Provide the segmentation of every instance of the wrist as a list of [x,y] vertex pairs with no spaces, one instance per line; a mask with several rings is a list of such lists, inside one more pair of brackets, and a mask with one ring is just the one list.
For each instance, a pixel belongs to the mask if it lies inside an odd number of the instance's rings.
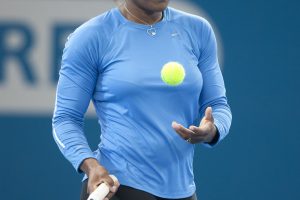
[[214,127],[215,131],[214,129],[213,134],[210,140],[211,141],[206,142],[207,144],[212,145],[216,144],[218,142],[220,135],[220,134],[216,126],[214,124]]
[[93,169],[94,169],[100,166],[99,162],[94,158],[88,158],[84,160],[81,165],[80,168],[88,177],[90,173]]

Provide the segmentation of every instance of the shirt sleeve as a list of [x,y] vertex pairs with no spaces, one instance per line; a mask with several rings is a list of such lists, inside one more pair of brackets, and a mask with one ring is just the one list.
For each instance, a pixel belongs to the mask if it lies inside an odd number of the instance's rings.
[[218,144],[228,133],[231,125],[232,117],[230,106],[228,104],[226,95],[226,91],[222,74],[219,64],[217,54],[217,44],[215,35],[211,26],[207,21],[204,21],[204,24],[202,28],[202,42],[200,45],[201,51],[199,59],[199,68],[202,74],[203,80],[203,87],[200,96],[199,100],[200,110],[199,114],[201,120],[205,113],[206,108],[210,106],[212,107],[215,126],[218,128],[219,136],[217,142],[213,145],[206,143],[202,144],[208,147],[212,147]]
[[54,139],[65,158],[70,161],[74,168],[81,174],[80,165],[85,158],[94,158],[94,155],[89,146],[83,130],[83,125],[84,117],[93,94],[98,75],[98,64],[99,46],[97,43],[97,36],[93,31],[85,30],[77,30],[72,34],[70,35],[64,49],[56,94],[56,99],[54,112],[52,121],[53,135]]

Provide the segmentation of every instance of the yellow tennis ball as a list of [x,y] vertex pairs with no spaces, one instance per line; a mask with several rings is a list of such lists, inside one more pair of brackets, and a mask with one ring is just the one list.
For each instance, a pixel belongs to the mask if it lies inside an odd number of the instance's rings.
[[172,86],[176,86],[182,83],[185,77],[185,70],[183,66],[180,63],[176,62],[167,62],[162,68],[161,73],[161,77],[163,81],[167,84]]

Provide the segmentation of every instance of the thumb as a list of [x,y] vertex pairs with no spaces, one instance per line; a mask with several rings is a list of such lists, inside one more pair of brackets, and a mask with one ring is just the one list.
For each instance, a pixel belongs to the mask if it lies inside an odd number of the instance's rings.
[[205,119],[209,121],[213,121],[212,122],[214,121],[212,114],[212,107],[207,107],[205,113]]

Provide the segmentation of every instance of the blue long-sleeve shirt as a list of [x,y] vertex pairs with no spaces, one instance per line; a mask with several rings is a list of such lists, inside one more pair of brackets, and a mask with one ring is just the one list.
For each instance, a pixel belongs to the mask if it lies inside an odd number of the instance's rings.
[[[57,94],[53,122],[53,135],[55,140],[64,156],[70,161],[76,170],[80,171],[79,166],[85,158],[95,158],[112,174],[117,176],[121,184],[140,189],[164,198],[183,198],[192,195],[196,189],[194,181],[193,166],[194,145],[190,144],[182,139],[171,126],[173,120],[187,127],[193,125],[198,126],[206,108],[212,105],[215,122],[220,134],[218,143],[227,135],[231,122],[231,112],[227,102],[223,78],[218,64],[216,38],[210,25],[205,19],[170,8],[165,9],[163,19],[155,25],[156,35],[152,36],[147,33],[149,26],[140,24],[128,20],[115,8],[88,21],[75,30],[70,36],[65,46],[57,89]],[[92,99],[98,117],[101,130],[101,141],[96,151],[92,152],[89,146],[83,131],[83,119],[89,103]],[[182,84],[175,86],[166,85],[162,80],[160,73],[163,65],[171,61],[179,62],[185,69],[185,78]]]

